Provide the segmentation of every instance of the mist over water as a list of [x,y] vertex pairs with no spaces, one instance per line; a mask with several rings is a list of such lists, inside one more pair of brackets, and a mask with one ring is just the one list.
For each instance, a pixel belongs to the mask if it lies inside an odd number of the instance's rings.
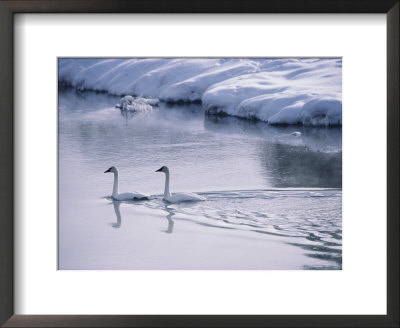
[[[206,116],[201,105],[189,104],[179,106],[162,104],[149,113],[140,115],[128,115],[113,107],[120,98],[93,92],[77,93],[73,91],[62,91],[59,95],[59,269],[341,269],[342,211],[341,179],[342,171],[342,141],[341,128],[309,128],[297,126],[273,127],[261,122],[218,116]],[[208,199],[203,202],[168,204],[162,201],[165,175],[153,172],[165,164],[171,169],[171,192],[196,192]],[[117,202],[110,199],[113,180],[112,174],[103,174],[112,165],[119,169],[120,191],[141,191],[155,196],[151,201]]]

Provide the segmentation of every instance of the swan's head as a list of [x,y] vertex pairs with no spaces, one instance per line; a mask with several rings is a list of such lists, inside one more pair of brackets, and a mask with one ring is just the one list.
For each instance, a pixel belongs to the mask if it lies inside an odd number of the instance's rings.
[[105,173],[109,173],[110,172],[114,173],[118,173],[117,169],[115,168],[117,167],[111,166],[109,169],[104,172]]
[[156,172],[160,172],[169,173],[169,171],[168,167],[164,166],[161,167],[161,168],[155,171]]

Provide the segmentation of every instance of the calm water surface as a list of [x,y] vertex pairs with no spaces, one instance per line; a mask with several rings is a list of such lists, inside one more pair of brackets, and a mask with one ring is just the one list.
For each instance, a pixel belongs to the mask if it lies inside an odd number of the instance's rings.
[[[206,117],[200,105],[169,106],[163,103],[148,114],[123,116],[114,106],[120,98],[88,92],[80,94],[73,91],[62,91],[59,95],[59,269],[342,269],[342,204],[341,177],[342,173],[341,128],[271,127],[264,123],[225,117]],[[166,204],[162,199],[165,175],[153,172],[165,164],[171,169],[171,192],[196,192],[206,197],[207,201],[176,204]],[[120,191],[141,191],[155,196],[151,201],[113,202],[109,197],[112,191],[113,175],[102,173],[113,165],[119,168]],[[302,136],[290,135],[298,130]]]

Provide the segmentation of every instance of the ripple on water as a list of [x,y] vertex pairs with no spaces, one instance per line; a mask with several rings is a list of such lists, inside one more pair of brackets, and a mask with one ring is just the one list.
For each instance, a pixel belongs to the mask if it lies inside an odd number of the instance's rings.
[[[208,199],[203,202],[192,202],[167,205],[168,209],[174,212],[174,220],[184,219],[200,225],[216,228],[244,230],[270,236],[281,237],[283,242],[300,248],[305,251],[305,255],[329,263],[325,265],[321,265],[313,269],[341,269],[342,257],[341,192],[336,189],[326,189],[317,191],[309,190],[257,190],[206,192],[201,194]],[[166,203],[159,196],[151,201],[142,203],[147,207],[155,209],[165,209]]]

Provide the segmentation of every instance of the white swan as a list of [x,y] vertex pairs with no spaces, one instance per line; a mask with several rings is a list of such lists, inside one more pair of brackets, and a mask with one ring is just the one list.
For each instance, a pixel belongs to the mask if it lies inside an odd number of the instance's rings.
[[206,198],[193,193],[176,193],[172,195],[170,192],[169,188],[170,174],[168,167],[164,166],[163,166],[159,169],[155,171],[157,172],[161,172],[165,173],[166,177],[165,184],[164,195],[163,199],[171,203],[175,203],[187,201],[201,201],[206,200]]
[[118,191],[118,171],[116,167],[112,166],[107,170],[103,173],[107,173],[111,172],[114,173],[114,182],[113,187],[112,198],[119,201],[130,200],[149,199],[149,196],[145,194],[138,192],[128,192],[119,194]]

